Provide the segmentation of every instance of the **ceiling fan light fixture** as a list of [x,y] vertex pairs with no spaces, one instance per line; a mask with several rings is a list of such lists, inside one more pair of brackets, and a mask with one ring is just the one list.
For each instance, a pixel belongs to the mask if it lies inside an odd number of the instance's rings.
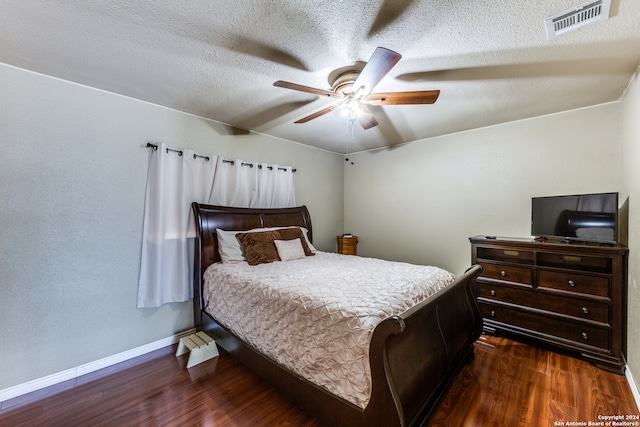
[[346,101],[346,106],[351,112],[356,113],[360,111],[360,102],[357,98],[352,98]]

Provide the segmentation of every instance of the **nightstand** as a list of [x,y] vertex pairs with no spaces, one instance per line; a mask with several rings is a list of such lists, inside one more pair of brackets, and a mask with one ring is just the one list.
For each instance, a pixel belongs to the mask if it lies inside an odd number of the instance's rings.
[[358,240],[357,236],[337,236],[338,244],[338,253],[348,255],[357,255],[357,246]]

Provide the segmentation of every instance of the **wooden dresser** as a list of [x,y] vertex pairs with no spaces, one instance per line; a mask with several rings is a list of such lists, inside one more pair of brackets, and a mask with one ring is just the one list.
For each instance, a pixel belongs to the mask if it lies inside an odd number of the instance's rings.
[[358,240],[357,236],[337,236],[338,242],[338,253],[348,255],[357,255],[357,246]]
[[480,236],[470,238],[472,249],[472,264],[482,264],[483,271],[476,281],[476,296],[483,318],[484,332],[507,332],[572,351],[580,353],[584,359],[602,368],[622,374],[625,368],[627,300],[627,247],[620,245],[604,245],[589,243],[565,243],[558,241],[537,241],[532,239],[499,238],[493,239]]

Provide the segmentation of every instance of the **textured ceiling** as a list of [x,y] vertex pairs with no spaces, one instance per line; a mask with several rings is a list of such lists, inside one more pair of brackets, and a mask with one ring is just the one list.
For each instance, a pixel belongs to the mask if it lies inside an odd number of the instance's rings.
[[[184,111],[231,125],[240,134],[246,129],[337,152],[354,151],[383,147],[455,132],[619,100],[640,62],[640,0],[613,0],[610,18],[547,41],[543,20],[547,17],[583,3],[579,0],[253,0],[0,0],[0,62]],[[381,125],[365,131],[356,124],[352,137],[347,134],[347,118],[339,110],[302,125],[293,122],[336,101],[272,86],[279,79],[328,90],[330,72],[367,60],[379,45],[399,52],[403,57],[377,87],[376,92],[440,89],[440,98],[432,105],[370,107]]]

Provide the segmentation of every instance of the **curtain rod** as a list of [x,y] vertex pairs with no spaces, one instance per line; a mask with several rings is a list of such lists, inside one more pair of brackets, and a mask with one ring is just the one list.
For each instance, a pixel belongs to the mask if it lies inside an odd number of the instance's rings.
[[[210,160],[210,156],[200,155],[194,153],[193,155],[194,159],[198,158],[202,158],[206,161]],[[169,151],[176,152],[179,156],[183,156],[183,151],[181,150],[173,149],[166,147],[167,154]],[[156,152],[159,145],[151,143],[147,143],[146,147],[151,148]],[[240,166],[247,166],[252,168],[254,164],[246,162],[242,162]],[[233,165],[236,163],[232,160],[223,159],[223,163],[227,163]],[[283,167],[278,167],[278,170],[286,171],[287,169]],[[273,170],[273,166],[267,166],[268,170]],[[295,173],[298,169],[292,168],[292,172]],[[262,169],[262,165],[258,165],[258,169]]]

